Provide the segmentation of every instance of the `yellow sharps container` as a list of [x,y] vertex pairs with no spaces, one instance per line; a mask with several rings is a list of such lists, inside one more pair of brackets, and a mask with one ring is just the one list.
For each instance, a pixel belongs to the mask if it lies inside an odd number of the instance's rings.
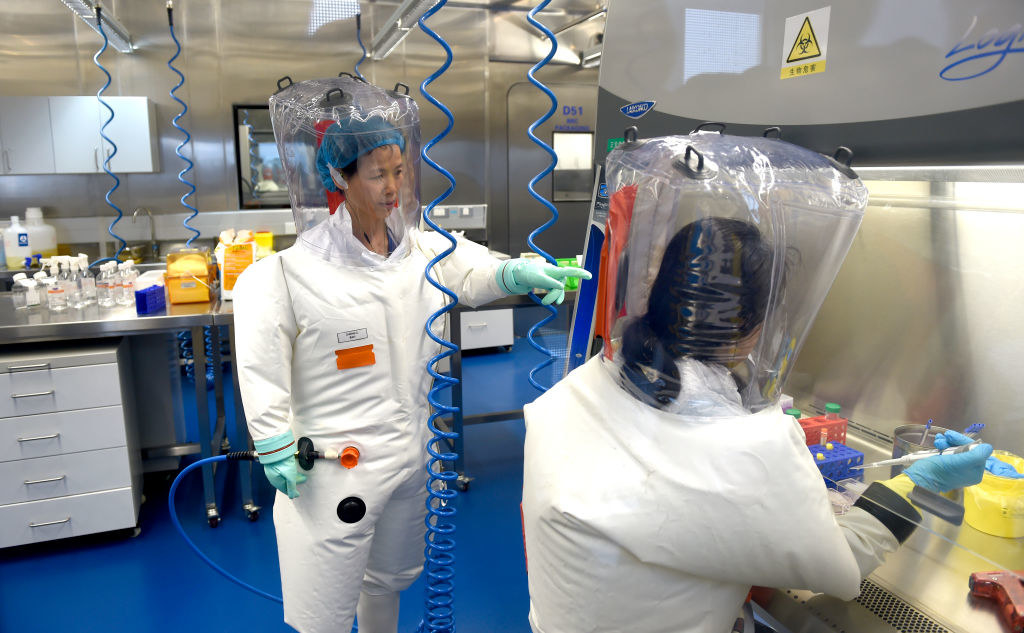
[[[1024,480],[997,476],[986,470],[980,483],[964,489],[965,520],[967,524],[985,533],[1001,537],[1016,538],[1024,537]],[[1024,472],[1024,458],[1005,451],[995,450],[992,455],[1013,466],[1019,472]]]

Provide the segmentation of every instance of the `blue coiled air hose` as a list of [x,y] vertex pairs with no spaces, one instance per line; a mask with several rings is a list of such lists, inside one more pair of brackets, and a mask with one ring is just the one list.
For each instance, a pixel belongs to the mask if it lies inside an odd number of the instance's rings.
[[187,198],[195,193],[197,187],[184,177],[193,167],[194,163],[181,152],[182,148],[189,144],[191,137],[190,133],[177,122],[188,112],[187,104],[174,93],[185,84],[185,77],[173,64],[180,54],[182,49],[174,31],[173,16],[173,2],[167,1],[167,11],[170,35],[176,47],[176,52],[167,63],[168,68],[179,76],[179,81],[168,93],[183,108],[172,120],[172,125],[184,134],[184,138],[175,149],[176,155],[186,163],[186,167],[179,172],[178,181],[190,188],[180,199],[181,204],[192,212],[183,222],[184,227],[194,233],[186,242],[186,247],[191,247],[192,241],[201,235],[199,231],[188,223],[198,215],[197,208],[187,202]]
[[111,76],[99,60],[100,56],[107,50],[109,43],[102,21],[102,9],[97,4],[95,11],[98,29],[103,39],[103,45],[96,53],[93,58],[95,64],[106,77],[105,83],[97,93],[97,99],[101,105],[107,109],[109,116],[100,128],[100,136],[112,147],[112,152],[104,157],[103,170],[114,180],[114,184],[106,193],[105,200],[108,205],[117,212],[117,216],[108,227],[108,234],[115,238],[120,244],[113,257],[102,258],[93,262],[91,266],[110,261],[115,261],[126,247],[126,241],[114,232],[114,227],[123,216],[121,209],[111,200],[111,195],[119,186],[121,180],[110,170],[109,165],[111,158],[117,154],[117,146],[104,132],[114,118],[114,111],[102,97],[106,89],[111,85]]
[[367,52],[365,47],[361,38],[361,15],[357,14],[355,17],[356,21],[356,29],[357,41],[362,51],[362,56],[355,64],[354,69],[358,78],[365,81],[365,78],[359,69],[360,66],[367,57]]
[[[538,193],[535,189],[535,185],[554,170],[558,160],[554,150],[535,135],[535,130],[553,115],[557,108],[557,100],[553,92],[546,86],[535,78],[534,73],[548,63],[557,52],[557,43],[554,33],[534,18],[536,14],[549,4],[551,0],[544,0],[526,14],[529,23],[546,35],[551,44],[549,53],[528,71],[528,78],[533,85],[546,94],[551,101],[551,108],[528,128],[528,137],[550,155],[551,163],[530,181],[527,187],[531,196],[548,209],[553,215],[548,221],[530,233],[527,240],[531,250],[540,255],[550,264],[558,265],[555,259],[537,246],[534,240],[541,233],[554,225],[558,218],[558,213],[554,205]],[[543,306],[549,314],[529,329],[527,339],[532,347],[548,357],[529,371],[529,381],[532,386],[543,392],[549,388],[540,384],[536,379],[538,373],[555,362],[556,358],[552,351],[537,342],[536,333],[540,328],[554,320],[558,310],[552,305]],[[530,296],[536,304],[542,305],[541,299],[531,292]]]
[[448,124],[441,132],[425,144],[421,151],[422,160],[448,180],[449,187],[423,209],[423,218],[427,225],[448,239],[450,247],[429,262],[425,271],[426,280],[452,300],[428,318],[425,329],[427,335],[445,349],[428,362],[427,370],[435,382],[428,394],[428,400],[433,409],[427,425],[434,436],[426,444],[429,457],[426,468],[429,475],[425,542],[425,567],[426,581],[424,615],[419,627],[419,631],[454,633],[455,623],[453,603],[455,550],[455,506],[457,472],[444,469],[444,462],[453,462],[458,458],[455,452],[443,452],[443,445],[456,439],[457,433],[441,431],[436,424],[439,417],[458,412],[457,408],[442,403],[438,398],[439,392],[457,383],[457,379],[437,373],[435,366],[440,360],[454,355],[459,349],[456,345],[435,335],[430,326],[458,303],[457,295],[434,279],[430,273],[432,268],[455,250],[456,242],[453,236],[431,220],[431,210],[455,190],[455,178],[427,155],[429,150],[452,130],[454,121],[451,111],[428,92],[427,87],[449,68],[453,57],[451,48],[444,39],[426,25],[426,20],[438,12],[448,1],[441,0],[418,20],[420,28],[444,49],[446,58],[440,68],[424,80],[420,87],[421,94],[444,114]]

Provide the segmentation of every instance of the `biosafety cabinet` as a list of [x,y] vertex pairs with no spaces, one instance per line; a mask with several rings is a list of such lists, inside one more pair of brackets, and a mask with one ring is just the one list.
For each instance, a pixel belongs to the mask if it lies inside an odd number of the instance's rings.
[[137,526],[142,492],[142,472],[133,416],[134,409],[126,341],[78,345],[13,345],[0,350],[0,547],[8,547]]
[[[595,155],[598,165],[634,125],[639,138],[689,133],[707,121],[706,131],[737,135],[777,137],[849,163],[868,187],[870,198],[859,232],[805,342],[784,389],[807,416],[822,413],[827,402],[841,403],[851,436],[879,459],[890,457],[895,428],[928,422],[958,431],[973,423],[985,424],[981,437],[998,449],[1024,456],[1024,420],[1018,403],[1024,374],[1024,341],[1020,317],[1024,309],[1024,79],[1024,4],[1013,0],[988,0],[983,2],[879,0],[827,4],[808,0],[685,2],[670,0],[630,0],[609,2],[600,69]],[[771,612],[793,631],[1004,631],[996,611],[971,601],[967,578],[975,572],[1024,569],[1024,538],[1002,538],[926,515],[915,534],[862,583],[860,598],[847,602],[795,590],[776,591]],[[597,182],[587,253],[601,243],[606,191]]]

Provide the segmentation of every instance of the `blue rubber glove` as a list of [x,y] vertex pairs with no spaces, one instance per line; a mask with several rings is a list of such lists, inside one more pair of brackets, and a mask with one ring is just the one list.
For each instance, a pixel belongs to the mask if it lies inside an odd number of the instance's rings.
[[[993,448],[988,444],[982,444],[967,452],[956,454],[940,454],[916,461],[903,471],[915,484],[930,491],[940,493],[980,483],[983,475],[987,458],[991,455]],[[954,446],[971,444],[974,440],[954,431],[947,431],[935,437],[935,446],[941,450]]]
[[1014,466],[995,457],[989,457],[986,461],[985,470],[996,476],[1007,478],[1024,479],[1024,473],[1019,473]]
[[307,477],[298,471],[295,453],[295,441],[291,430],[282,434],[262,440],[255,440],[254,445],[258,456],[258,460],[263,466],[268,480],[275,488],[284,493],[290,498],[295,498],[299,496],[297,485],[306,481]]
[[506,261],[498,269],[495,276],[498,284],[507,294],[525,294],[530,292],[535,288],[547,290],[547,294],[542,301],[542,305],[548,305],[552,303],[561,304],[564,298],[564,279],[568,277],[575,277],[585,279],[591,279],[591,274],[584,269],[573,267],[559,267],[543,262],[535,262],[528,259],[517,258]]

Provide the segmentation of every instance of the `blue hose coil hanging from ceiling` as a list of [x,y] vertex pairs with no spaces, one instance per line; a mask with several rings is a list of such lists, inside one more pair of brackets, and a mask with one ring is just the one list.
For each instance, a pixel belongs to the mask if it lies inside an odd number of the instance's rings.
[[455,550],[455,507],[457,472],[444,470],[444,462],[453,462],[458,458],[456,452],[442,452],[444,444],[453,443],[459,434],[440,430],[436,424],[439,417],[459,412],[457,408],[442,403],[438,398],[439,392],[458,383],[456,379],[438,373],[434,366],[442,359],[454,355],[459,347],[433,334],[431,325],[458,304],[457,295],[430,276],[431,269],[455,250],[456,239],[431,219],[431,211],[455,190],[455,178],[427,155],[428,151],[452,130],[454,121],[451,111],[428,92],[427,87],[449,68],[453,57],[451,48],[444,39],[426,25],[426,21],[444,6],[448,0],[441,0],[418,20],[420,28],[444,49],[446,58],[442,66],[420,84],[420,93],[443,113],[447,120],[446,127],[422,147],[421,159],[448,180],[449,187],[423,209],[423,217],[426,224],[449,240],[451,246],[429,262],[425,271],[426,280],[452,300],[428,318],[425,329],[428,336],[445,349],[427,363],[427,369],[435,382],[427,396],[433,411],[427,424],[433,435],[426,447],[429,454],[427,469],[429,475],[425,543],[425,567],[426,580],[424,616],[418,629],[425,633],[455,633],[455,623],[453,603]]
[[[554,225],[558,218],[558,213],[554,205],[535,190],[535,185],[554,170],[557,163],[557,156],[553,149],[533,133],[557,111],[557,100],[553,92],[546,86],[535,78],[534,73],[547,64],[557,52],[557,42],[553,32],[535,19],[536,14],[549,4],[551,0],[544,0],[526,14],[529,23],[546,35],[551,44],[549,53],[528,71],[528,78],[533,85],[546,94],[551,101],[551,108],[528,128],[528,137],[551,157],[551,163],[530,181],[527,187],[531,196],[539,202],[551,212],[553,217],[530,233],[527,241],[532,251],[540,255],[551,265],[557,265],[556,260],[549,254],[538,247],[534,240],[541,233]],[[543,306],[549,314],[529,329],[527,337],[531,347],[548,357],[529,371],[529,381],[531,385],[542,392],[549,388],[536,381],[537,374],[554,363],[556,356],[536,340],[536,334],[539,329],[554,320],[558,310],[552,305]],[[541,299],[531,292],[530,296],[536,304],[541,305]]]
[[186,242],[186,247],[191,247],[192,242],[200,235],[200,231],[190,225],[189,221],[195,218],[198,214],[197,208],[187,202],[187,198],[195,193],[197,187],[184,177],[193,167],[194,163],[181,152],[182,148],[189,144],[191,137],[190,133],[177,122],[189,111],[187,105],[183,100],[176,96],[175,92],[185,84],[185,77],[173,64],[180,54],[182,49],[174,31],[173,16],[173,5],[168,1],[167,11],[170,35],[176,47],[176,52],[167,63],[169,69],[179,76],[179,81],[169,92],[170,96],[183,108],[172,120],[172,125],[184,134],[184,138],[175,149],[175,154],[188,165],[178,173],[178,181],[190,188],[180,199],[181,204],[192,212],[183,222],[184,227],[194,233]]
[[95,65],[102,71],[106,78],[105,83],[97,93],[97,99],[102,106],[107,109],[109,116],[100,128],[100,136],[111,146],[112,150],[109,154],[105,153],[103,164],[103,169],[115,182],[105,195],[105,202],[117,212],[117,216],[108,227],[108,234],[115,238],[120,244],[114,256],[98,259],[90,265],[94,265],[109,261],[116,261],[127,245],[125,240],[114,232],[114,227],[123,216],[122,210],[111,200],[111,196],[120,184],[120,180],[109,168],[110,159],[117,154],[117,146],[104,132],[114,118],[114,111],[102,97],[106,90],[111,85],[111,76],[104,66],[100,63],[99,58],[108,48],[109,40],[103,27],[102,18],[102,9],[97,5],[95,11],[97,26],[100,33],[103,38],[103,45],[93,57]]
[[365,47],[361,38],[361,15],[357,14],[355,17],[356,21],[356,29],[357,41],[362,51],[362,56],[355,64],[354,69],[358,78],[364,81],[366,81],[359,68],[368,55]]

